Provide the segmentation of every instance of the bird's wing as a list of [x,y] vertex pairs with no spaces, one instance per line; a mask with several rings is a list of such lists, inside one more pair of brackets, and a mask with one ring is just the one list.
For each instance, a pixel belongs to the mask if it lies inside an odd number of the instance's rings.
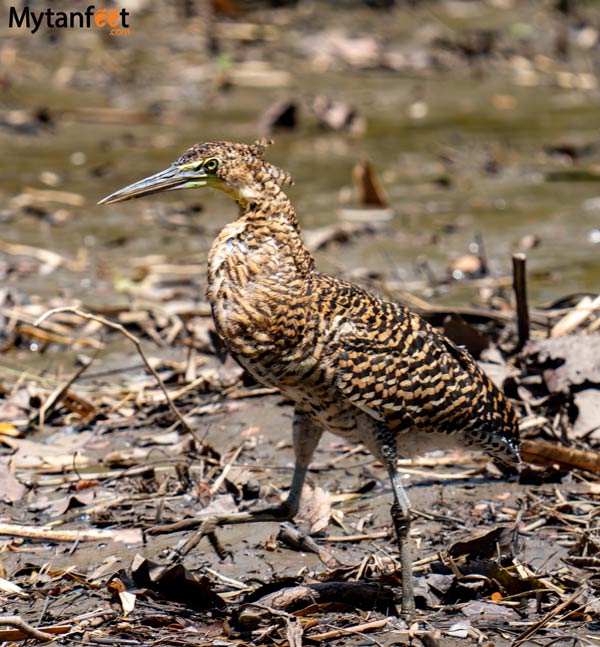
[[328,347],[328,366],[332,381],[342,397],[377,419],[404,425],[442,429],[463,426],[462,417],[482,412],[473,400],[489,400],[491,384],[478,368],[473,359],[415,314],[396,304],[383,301],[362,291],[360,300],[351,299],[346,307],[338,301],[336,317],[332,319]]

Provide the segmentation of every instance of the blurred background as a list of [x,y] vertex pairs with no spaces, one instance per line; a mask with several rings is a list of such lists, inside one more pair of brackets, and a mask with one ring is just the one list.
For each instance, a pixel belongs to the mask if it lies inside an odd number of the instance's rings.
[[[128,10],[128,34],[114,35],[100,28],[8,28],[10,6],[23,10],[23,3],[3,2],[0,49],[0,282],[31,298],[81,300],[89,308],[137,296],[163,298],[143,281],[158,261],[193,263],[199,275],[192,277],[202,299],[202,265],[217,230],[237,212],[224,196],[191,191],[109,207],[95,206],[100,197],[165,167],[195,141],[222,139],[250,142],[264,134],[276,139],[268,158],[291,172],[297,181],[290,194],[322,270],[374,284],[396,299],[406,292],[434,302],[461,303],[488,301],[510,285],[510,253],[525,250],[529,259],[529,292],[537,306],[572,293],[597,290],[600,274],[599,38],[600,10],[596,3],[571,0],[336,1],[126,0],[106,7]],[[53,11],[85,11],[86,2],[54,2]],[[28,3],[32,12],[46,10],[45,3]]]

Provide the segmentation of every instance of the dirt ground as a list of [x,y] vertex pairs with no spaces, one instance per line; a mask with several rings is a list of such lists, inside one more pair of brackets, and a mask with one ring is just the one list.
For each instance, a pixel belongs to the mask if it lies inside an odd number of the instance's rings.
[[[24,634],[19,627],[0,630],[6,645],[24,639],[32,626],[51,632],[64,644],[170,644],[219,645],[332,643],[336,644],[443,645],[594,644],[598,636],[597,560],[598,460],[592,441],[573,440],[585,408],[569,418],[569,403],[582,395],[576,380],[596,379],[576,353],[589,353],[596,338],[576,333],[558,339],[571,345],[577,375],[564,376],[569,360],[555,361],[535,380],[544,363],[534,345],[547,343],[542,334],[520,353],[504,358],[491,340],[483,366],[505,386],[521,415],[524,464],[519,476],[505,477],[484,456],[439,451],[402,464],[416,519],[412,527],[418,611],[408,624],[400,615],[401,578],[389,516],[391,494],[385,471],[365,450],[326,434],[317,451],[296,523],[220,527],[218,535],[231,555],[221,561],[206,538],[182,559],[174,552],[208,514],[236,511],[284,498],[291,476],[291,404],[257,384],[215,349],[213,325],[205,309],[191,303],[189,312],[162,320],[138,305],[116,312],[110,320],[63,305],[50,314],[43,303],[10,304],[14,322],[6,350],[14,361],[31,353],[32,342],[46,347],[41,356],[60,357],[60,372],[21,372],[0,399],[3,472],[1,518],[4,621],[15,615],[29,623]],[[547,385],[568,378],[570,397],[549,394]],[[481,335],[480,327],[463,323],[463,332]],[[566,308],[559,319],[572,318],[574,309]],[[26,324],[46,310],[45,321]],[[120,329],[115,320],[136,321]],[[499,340],[504,324],[492,336]]]

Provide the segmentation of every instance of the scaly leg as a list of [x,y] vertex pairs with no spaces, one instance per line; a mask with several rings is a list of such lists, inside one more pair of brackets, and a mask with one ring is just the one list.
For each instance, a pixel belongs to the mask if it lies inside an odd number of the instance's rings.
[[414,613],[415,607],[412,565],[412,553],[409,533],[411,521],[410,510],[410,502],[402,484],[397,467],[398,455],[395,446],[395,438],[385,438],[385,432],[382,433],[380,429],[374,428],[373,433],[365,438],[369,448],[376,457],[380,459],[387,468],[393,490],[394,500],[391,510],[391,515],[398,541],[402,581],[402,614],[409,619]]
[[402,581],[402,612],[404,616],[409,617],[413,615],[415,610],[414,588],[412,566],[412,552],[410,540],[410,526],[411,522],[410,509],[410,502],[402,484],[394,461],[394,465],[387,465],[394,493],[394,503],[391,509],[391,516],[394,524],[399,546]]
[[207,518],[193,535],[179,544],[172,551],[168,561],[176,562],[186,555],[198,544],[202,537],[206,536],[221,559],[225,558],[228,554],[221,544],[216,535],[216,528],[221,525],[276,521],[286,521],[292,519],[298,512],[303,485],[311,458],[322,434],[322,429],[314,424],[302,410],[296,408],[294,413],[293,426],[293,443],[295,458],[295,463],[292,481],[287,499],[281,504],[267,508],[236,513],[215,515]]

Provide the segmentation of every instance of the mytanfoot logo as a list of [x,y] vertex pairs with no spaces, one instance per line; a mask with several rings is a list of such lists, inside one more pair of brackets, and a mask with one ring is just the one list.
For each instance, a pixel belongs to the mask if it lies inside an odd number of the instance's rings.
[[85,11],[56,11],[50,8],[40,11],[36,11],[27,6],[18,9],[14,6],[10,6],[8,24],[9,28],[28,28],[32,34],[36,34],[42,26],[52,29],[108,29],[108,34],[115,36],[126,36],[131,34],[131,29],[128,23],[129,12],[125,9],[109,8],[97,8],[93,5],[89,5]]

